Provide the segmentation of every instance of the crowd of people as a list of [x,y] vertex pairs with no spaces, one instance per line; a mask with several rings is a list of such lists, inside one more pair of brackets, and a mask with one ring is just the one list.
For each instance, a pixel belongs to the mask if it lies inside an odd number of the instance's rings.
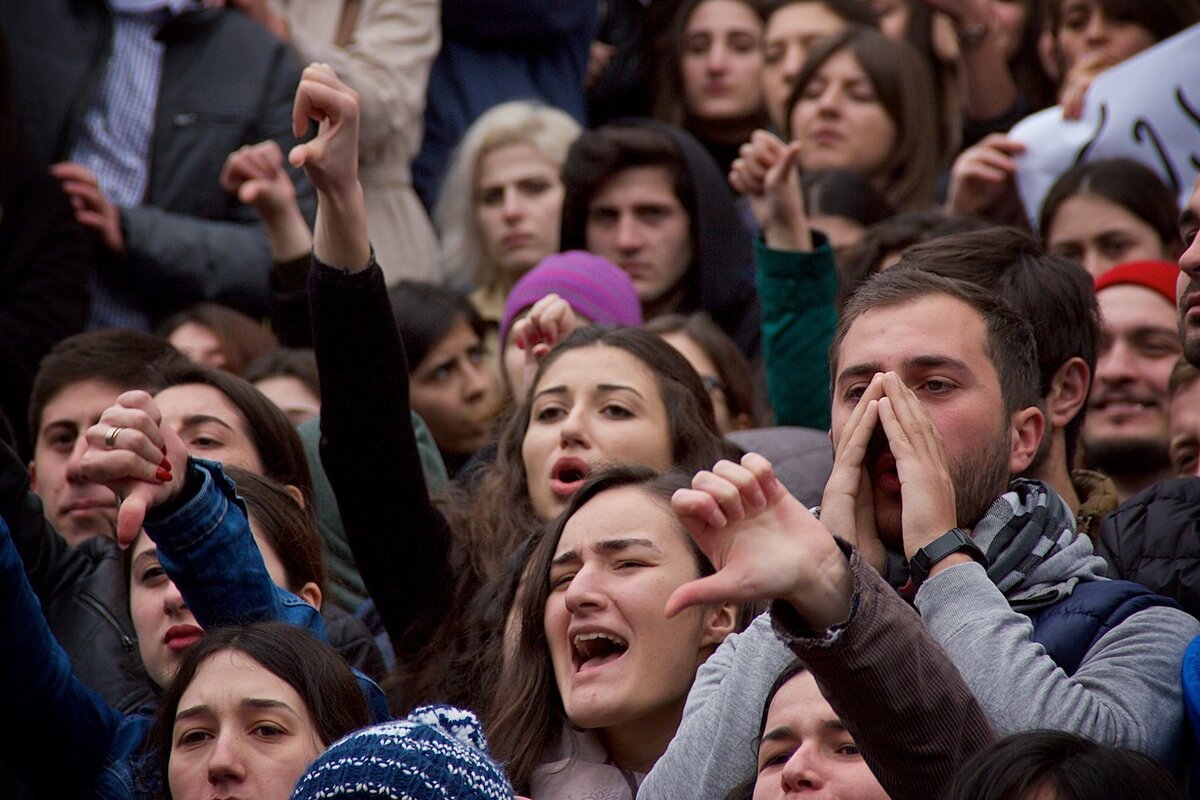
[[1064,163],[1036,209],[1017,188],[1029,142],[1009,131],[1034,112],[1088,119],[1098,76],[1200,24],[1199,0],[167,0],[0,0],[0,479],[0,783],[4,798],[161,800],[369,798],[1023,800],[1200,798],[1200,179],[1189,192],[1155,162],[1081,154]]

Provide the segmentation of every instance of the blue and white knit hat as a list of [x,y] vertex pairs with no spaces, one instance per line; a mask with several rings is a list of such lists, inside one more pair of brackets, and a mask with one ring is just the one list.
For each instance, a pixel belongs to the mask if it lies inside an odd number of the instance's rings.
[[325,798],[388,798],[395,800],[512,800],[514,791],[502,768],[491,759],[479,720],[472,712],[444,705],[419,707],[406,718],[366,728],[351,734],[334,744],[312,764],[292,795],[292,800],[321,800]]

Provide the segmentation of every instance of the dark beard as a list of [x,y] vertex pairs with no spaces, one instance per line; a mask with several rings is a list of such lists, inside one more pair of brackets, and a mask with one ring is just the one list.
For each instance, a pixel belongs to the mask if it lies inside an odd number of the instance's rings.
[[1164,441],[1150,439],[1111,439],[1084,441],[1084,454],[1087,467],[1113,476],[1128,476],[1151,475],[1169,468],[1170,464],[1168,448]]
[[998,435],[959,467],[952,470],[952,479],[955,487],[957,523],[961,528],[974,528],[998,496],[1006,490],[1010,480],[1010,445],[1008,428],[1004,425]]
[[1200,368],[1200,332],[1188,338],[1187,332],[1183,330],[1181,325],[1181,340],[1183,347],[1183,354],[1185,358],[1193,367]]

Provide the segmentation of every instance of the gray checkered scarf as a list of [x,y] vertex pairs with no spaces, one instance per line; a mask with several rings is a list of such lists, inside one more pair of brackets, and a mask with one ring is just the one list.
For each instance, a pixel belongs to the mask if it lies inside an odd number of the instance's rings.
[[1041,481],[1018,479],[1011,483],[1008,491],[995,500],[973,531],[972,537],[989,558],[988,576],[1007,598],[1014,609],[1028,612],[1051,604],[1071,594],[1078,582],[1103,578],[1106,573],[1106,562],[1094,554],[1090,538],[1076,532],[1074,514],[1063,499]]

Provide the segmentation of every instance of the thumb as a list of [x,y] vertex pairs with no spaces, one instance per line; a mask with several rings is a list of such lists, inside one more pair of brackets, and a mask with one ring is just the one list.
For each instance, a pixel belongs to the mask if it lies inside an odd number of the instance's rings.
[[117,543],[122,548],[127,548],[135,541],[142,527],[148,507],[148,499],[145,495],[144,487],[136,487],[132,493],[121,502],[118,512],[117,529]]
[[688,582],[678,587],[668,599],[665,611],[667,618],[672,618],[683,611],[694,606],[716,604],[726,602],[741,602],[743,598],[738,596],[736,578],[726,575],[724,570],[713,575]]
[[258,198],[261,192],[261,181],[257,179],[245,181],[238,191],[239,201],[246,205],[252,205]]
[[794,172],[797,160],[802,147],[801,142],[790,142],[777,162],[770,169],[764,179],[764,183],[768,189],[775,188],[788,182]]
[[304,166],[309,156],[309,148],[307,144],[298,144],[289,151],[288,160],[291,165],[298,168]]

